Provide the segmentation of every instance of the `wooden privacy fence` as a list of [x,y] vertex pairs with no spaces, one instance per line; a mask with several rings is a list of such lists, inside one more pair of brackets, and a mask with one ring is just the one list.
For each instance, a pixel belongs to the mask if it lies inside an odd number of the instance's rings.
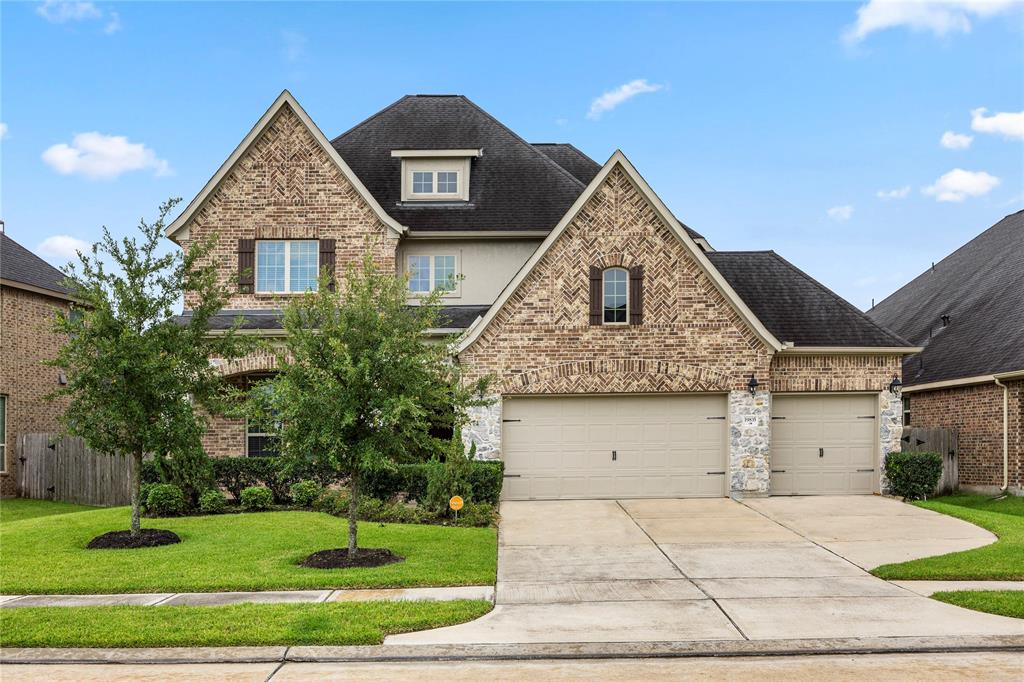
[[22,497],[72,502],[89,505],[109,506],[130,504],[130,479],[134,464],[130,456],[97,453],[86,447],[82,439],[74,437],[61,437],[57,434],[34,433],[21,435],[18,474],[18,486]]
[[958,474],[958,432],[954,429],[932,428],[923,428],[919,427],[909,428],[905,427],[902,438],[902,450],[906,452],[933,452],[941,454],[943,458],[943,471],[935,492],[945,494],[956,492],[959,483]]

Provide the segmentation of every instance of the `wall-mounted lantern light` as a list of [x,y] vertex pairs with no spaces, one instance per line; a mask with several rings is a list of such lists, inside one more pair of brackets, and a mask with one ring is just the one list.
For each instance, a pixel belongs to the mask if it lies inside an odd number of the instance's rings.
[[749,391],[752,396],[756,394],[757,388],[759,384],[754,374],[752,372],[750,379],[748,383],[748,387]]
[[891,394],[898,397],[901,389],[902,383],[898,376],[899,375],[894,375],[888,387]]

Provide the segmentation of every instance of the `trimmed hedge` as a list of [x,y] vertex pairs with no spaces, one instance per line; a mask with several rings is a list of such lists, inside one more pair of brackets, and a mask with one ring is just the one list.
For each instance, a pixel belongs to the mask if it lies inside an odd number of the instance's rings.
[[[401,464],[393,470],[381,470],[366,474],[361,481],[361,491],[367,495],[387,501],[399,492],[406,492],[411,498],[422,501],[426,499],[429,463]],[[504,464],[500,461],[473,461],[469,474],[469,481],[472,492],[472,500],[493,505],[498,505],[503,479]]]
[[251,486],[243,489],[240,494],[240,499],[241,507],[247,511],[260,511],[270,509],[273,503],[273,497],[270,489],[262,486]]
[[893,494],[912,500],[925,499],[934,493],[942,472],[943,459],[941,454],[930,452],[894,452],[888,454],[885,461],[885,471]]
[[169,484],[156,484],[149,486],[148,492],[145,502],[145,508],[148,513],[159,517],[176,516],[185,512],[187,506],[183,491],[177,485]]

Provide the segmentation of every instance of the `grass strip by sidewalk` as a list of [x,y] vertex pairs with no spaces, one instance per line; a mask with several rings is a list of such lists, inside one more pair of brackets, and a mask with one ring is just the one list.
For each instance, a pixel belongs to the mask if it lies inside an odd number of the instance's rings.
[[934,599],[950,604],[982,612],[1024,619],[1024,591],[954,591],[950,592],[939,592],[932,595]]
[[0,609],[0,647],[184,647],[298,645],[380,645],[386,635],[453,625],[481,617],[493,607],[488,601],[461,600],[444,602],[381,602],[290,604],[245,604],[211,607],[170,606],[164,607],[126,606],[92,607],[35,607]]
[[487,585],[495,582],[497,545],[495,529],[402,524],[359,523],[359,546],[390,549],[406,561],[373,568],[329,569],[304,568],[297,564],[315,551],[346,546],[346,519],[308,511],[261,512],[143,520],[143,527],[167,529],[180,535],[182,543],[145,549],[86,550],[89,540],[108,531],[128,528],[129,508],[119,507],[29,519],[0,525],[0,594],[256,591],[282,589],[372,588],[430,586]]
[[1024,580],[1024,498],[1011,496],[998,500],[983,495],[955,495],[914,503],[918,506],[959,518],[987,529],[999,537],[997,542],[980,548],[920,559],[902,563],[882,565],[871,571],[874,575],[887,580]]
[[17,521],[45,516],[56,515],[99,509],[96,507],[88,506],[65,502],[19,498],[10,499],[0,500],[0,525]]

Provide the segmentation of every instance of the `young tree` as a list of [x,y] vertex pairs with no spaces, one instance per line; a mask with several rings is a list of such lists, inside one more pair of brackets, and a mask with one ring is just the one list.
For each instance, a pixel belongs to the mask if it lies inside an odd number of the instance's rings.
[[[90,448],[100,452],[129,454],[135,463],[131,480],[131,537],[140,536],[140,476],[143,457],[148,454],[161,458],[171,455],[190,461],[201,448],[201,436],[205,429],[205,418],[193,408],[193,402],[215,411],[223,397],[222,382],[209,358],[235,358],[244,350],[234,328],[224,335],[210,337],[207,325],[210,317],[224,306],[229,291],[218,281],[215,265],[205,261],[213,242],[193,243],[185,252],[176,249],[162,256],[158,252],[164,239],[165,219],[179,200],[170,200],[160,206],[156,222],[139,221],[139,236],[115,240],[104,226],[102,238],[88,254],[79,252],[79,262],[65,267],[66,284],[75,303],[69,314],[59,313],[55,327],[67,340],[51,364],[63,370],[68,383],[52,395],[70,398],[62,423],[68,434],[82,437]],[[174,311],[187,293],[193,302],[191,318],[184,325],[173,320]]]
[[488,378],[465,387],[452,359],[454,339],[430,343],[424,332],[437,326],[440,290],[422,299],[419,306],[409,306],[406,279],[380,269],[368,253],[359,265],[349,266],[337,292],[326,273],[322,273],[316,293],[311,291],[285,308],[283,324],[287,334],[278,358],[279,372],[262,385],[268,390],[251,391],[248,406],[254,416],[272,414],[284,456],[334,470],[350,484],[348,515],[348,556],[357,555],[357,511],[361,479],[365,473],[423,457],[423,452],[439,452],[449,444],[430,433],[440,414],[455,431],[467,421],[466,407],[482,404]]

